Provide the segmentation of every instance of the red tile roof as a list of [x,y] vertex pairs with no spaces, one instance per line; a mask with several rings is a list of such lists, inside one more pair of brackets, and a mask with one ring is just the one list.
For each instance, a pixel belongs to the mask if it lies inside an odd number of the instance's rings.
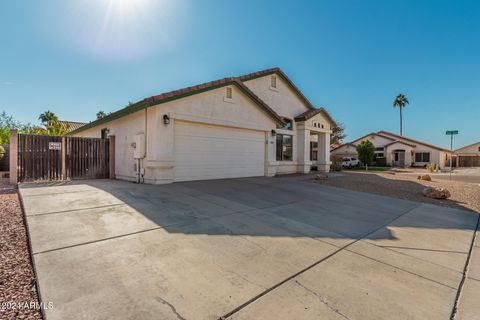
[[59,120],[58,123],[69,132],[76,130],[82,127],[88,123],[68,121]]
[[309,119],[316,115],[321,113],[331,122],[333,126],[334,126],[338,125],[336,123],[326,110],[322,107],[318,107],[320,108],[312,109],[308,110],[301,114],[295,117],[295,120],[298,121],[304,121]]
[[323,112],[335,125],[335,123],[326,110],[322,108],[316,109],[297,87],[293,83],[279,68],[272,68],[236,77],[230,77],[180,89],[164,93],[146,98],[124,108],[112,113],[105,117],[89,123],[69,133],[72,134],[119,118],[148,107],[206,91],[228,85],[235,85],[247,95],[280,125],[284,124],[283,119],[267,104],[246,86],[243,82],[271,74],[277,74],[286,81],[286,82],[297,95],[304,103],[306,107],[314,112]]
[[378,131],[377,134],[388,135],[401,139],[409,141],[415,143],[424,145],[438,150],[449,152],[451,152],[450,150],[433,145],[423,142],[409,138],[386,131],[382,130],[383,131]]

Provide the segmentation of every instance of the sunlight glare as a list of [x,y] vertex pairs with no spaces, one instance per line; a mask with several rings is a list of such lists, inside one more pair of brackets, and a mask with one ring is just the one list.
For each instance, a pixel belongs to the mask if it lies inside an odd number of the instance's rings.
[[97,58],[112,60],[130,60],[147,56],[157,51],[170,49],[178,37],[184,20],[184,9],[180,0],[77,0],[75,1],[65,1],[63,5],[64,11],[62,25],[56,32],[67,44],[75,49]]

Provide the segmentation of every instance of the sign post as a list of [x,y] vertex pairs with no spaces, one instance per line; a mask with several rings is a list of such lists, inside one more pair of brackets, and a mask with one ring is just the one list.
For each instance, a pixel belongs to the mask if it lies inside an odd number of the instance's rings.
[[[453,136],[458,134],[459,133],[458,130],[447,130],[446,133],[446,135],[450,135],[451,141],[451,147],[450,149],[453,153]],[[450,159],[450,179],[451,181],[452,167],[453,159],[453,155],[451,152]]]

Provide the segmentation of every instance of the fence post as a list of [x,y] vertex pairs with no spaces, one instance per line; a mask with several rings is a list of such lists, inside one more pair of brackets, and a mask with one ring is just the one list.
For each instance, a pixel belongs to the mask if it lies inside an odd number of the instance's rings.
[[111,179],[115,179],[115,135],[111,135],[107,138],[109,138],[109,178]]
[[13,184],[17,184],[18,182],[18,134],[16,130],[10,130],[10,136],[9,157],[9,171],[10,183]]
[[62,137],[61,146],[61,178],[62,180],[66,180],[66,138],[64,137]]

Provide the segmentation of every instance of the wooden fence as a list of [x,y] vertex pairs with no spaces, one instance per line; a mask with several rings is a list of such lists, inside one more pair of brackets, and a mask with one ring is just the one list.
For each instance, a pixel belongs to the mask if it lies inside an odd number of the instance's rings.
[[72,179],[90,179],[109,178],[109,139],[87,138],[66,137],[66,176]]
[[88,179],[109,178],[109,143],[108,139],[65,137],[42,136],[36,135],[18,134],[18,182],[30,181],[76,179]]

